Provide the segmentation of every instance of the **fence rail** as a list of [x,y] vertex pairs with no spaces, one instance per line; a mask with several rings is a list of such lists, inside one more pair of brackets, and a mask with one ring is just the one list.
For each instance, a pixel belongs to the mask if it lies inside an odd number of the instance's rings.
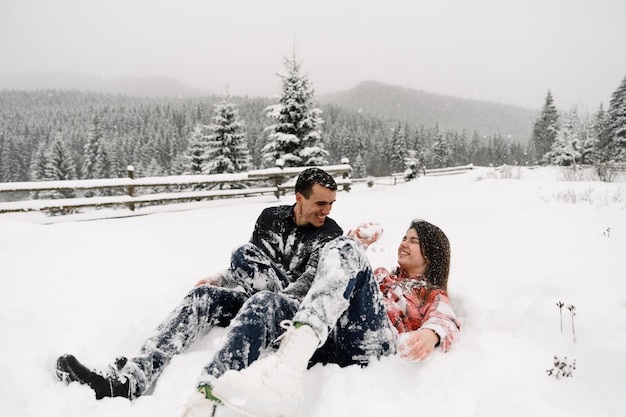
[[[47,191],[81,191],[122,188],[127,195],[83,197],[79,198],[44,199],[23,200],[8,202],[0,202],[0,213],[40,211],[59,211],[87,207],[99,207],[124,205],[133,210],[137,204],[150,204],[175,201],[238,197],[267,194],[274,194],[276,198],[295,187],[295,183],[291,180],[299,175],[306,167],[278,167],[233,174],[201,175],[187,175],[177,176],[134,178],[134,170],[129,166],[128,178],[32,182],[0,183],[0,193],[29,193]],[[336,183],[346,191],[350,190],[351,180],[349,175],[352,169],[349,163],[319,167],[336,177]],[[136,195],[137,188],[163,187],[182,188],[194,185],[219,186],[219,189],[144,194]],[[221,189],[222,186],[237,184],[240,188]],[[254,182],[259,187],[250,187]]]
[[435,169],[424,169],[423,174],[427,176],[433,176],[446,175],[459,174],[473,169],[473,164],[467,164],[469,165],[458,166],[445,168]]
[[[474,167],[472,163],[467,165],[459,166],[443,168],[433,169],[426,169],[424,168],[418,171],[417,170],[417,175],[428,176],[434,176],[447,175],[460,174],[472,170]],[[403,172],[392,173],[392,174],[389,178],[394,185],[400,180],[404,180],[407,174]]]

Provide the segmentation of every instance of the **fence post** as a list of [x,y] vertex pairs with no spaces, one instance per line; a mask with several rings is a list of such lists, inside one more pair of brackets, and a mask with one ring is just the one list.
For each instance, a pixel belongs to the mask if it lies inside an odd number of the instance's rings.
[[[275,177],[274,180],[276,188],[275,195],[277,199],[280,199],[280,184],[283,182],[284,178],[282,177]],[[284,168],[285,162],[280,158],[276,160],[275,165],[277,167],[281,169],[281,170]]]
[[[128,165],[127,170],[129,180],[130,179],[134,179],[134,168],[132,165]],[[134,186],[133,185],[127,187],[129,197],[134,197]],[[129,204],[128,202],[128,206],[131,211],[134,211],[135,208],[134,203],[130,202]]]
[[[344,164],[349,164],[349,158],[345,157],[344,156],[341,160],[341,163]],[[346,183],[345,183],[343,187],[343,190],[347,192],[349,192],[350,188],[350,185]],[[342,174],[342,178],[345,179],[349,178],[349,172],[345,172]]]

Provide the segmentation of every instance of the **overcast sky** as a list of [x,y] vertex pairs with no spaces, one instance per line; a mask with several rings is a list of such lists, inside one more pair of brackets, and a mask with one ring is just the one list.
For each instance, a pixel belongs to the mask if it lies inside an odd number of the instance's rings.
[[435,93],[540,108],[548,90],[552,91],[557,107],[566,110],[576,104],[595,112],[602,102],[607,109],[611,95],[626,75],[626,0],[612,0],[304,0],[0,0],[0,76],[23,71],[46,71],[69,70],[111,77],[134,76],[171,76],[190,86],[211,89],[222,94],[227,88],[232,95],[274,96],[280,92],[280,81],[276,74],[283,73],[282,57],[289,55],[295,42],[303,67],[318,94],[346,90],[365,80],[373,80]]

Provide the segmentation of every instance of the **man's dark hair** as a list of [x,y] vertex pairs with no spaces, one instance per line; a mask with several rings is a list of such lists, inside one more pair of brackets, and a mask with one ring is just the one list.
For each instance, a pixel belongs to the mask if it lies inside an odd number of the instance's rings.
[[300,173],[296,182],[295,189],[295,193],[301,193],[307,200],[312,193],[313,184],[318,184],[333,191],[337,190],[337,185],[332,176],[322,169],[316,168],[308,168]]

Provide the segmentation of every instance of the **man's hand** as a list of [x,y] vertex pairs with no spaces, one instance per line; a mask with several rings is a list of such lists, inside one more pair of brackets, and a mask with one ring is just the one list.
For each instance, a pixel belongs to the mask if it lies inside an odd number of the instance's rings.
[[413,331],[401,334],[399,340],[398,352],[402,358],[411,361],[422,361],[429,357],[432,352],[439,341],[439,337],[432,329],[421,329],[419,330]]

